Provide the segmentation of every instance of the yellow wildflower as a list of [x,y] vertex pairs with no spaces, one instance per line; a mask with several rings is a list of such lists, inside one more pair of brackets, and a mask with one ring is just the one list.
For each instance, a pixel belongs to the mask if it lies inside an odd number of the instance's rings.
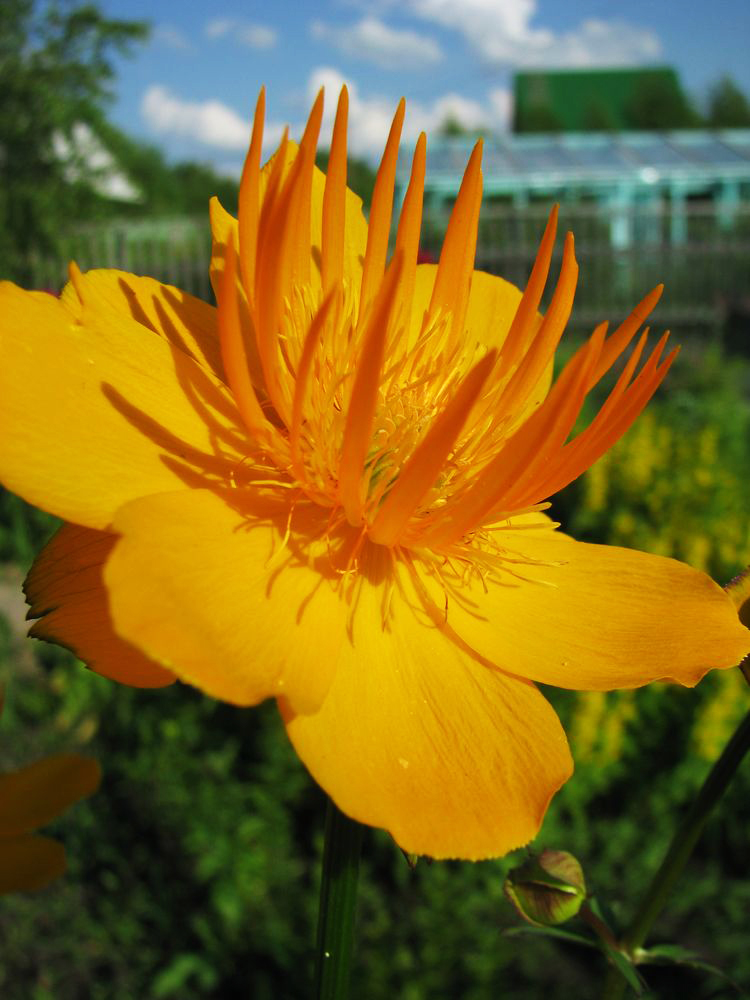
[[571,311],[577,274],[572,235],[567,236],[559,282],[544,318],[537,314],[552,257],[557,213],[553,212],[525,291],[472,269],[481,192],[480,145],[470,159],[437,265],[417,265],[425,159],[425,136],[419,138],[391,261],[387,253],[403,102],[397,111],[377,179],[369,223],[346,183],[346,90],[339,103],[326,177],[313,166],[323,102],[317,99],[299,146],[285,138],[262,170],[263,94],[241,183],[238,220],[213,203],[215,310],[169,286],[116,271],[77,272],[60,300],[6,286],[1,293],[0,475],[8,487],[68,522],[41,554],[26,583],[37,635],[69,645],[96,670],[127,683],[158,686],[177,676],[215,697],[246,706],[276,696],[290,739],[313,776],[347,815],[390,831],[405,851],[440,857],[480,858],[499,855],[535,836],[550,798],[573,771],[565,733],[535,682],[584,689],[629,688],[663,677],[692,685],[710,668],[732,666],[750,649],[750,638],[728,598],[708,577],[674,561],[627,550],[575,543],[543,515],[549,497],[586,469],[629,427],[661,381],[672,359],[661,340],[638,371],[647,338],[643,333],[602,408],[588,428],[568,441],[585,397],[619,358],[660,296],[656,288],[609,337],[600,325],[550,388],[552,358]]

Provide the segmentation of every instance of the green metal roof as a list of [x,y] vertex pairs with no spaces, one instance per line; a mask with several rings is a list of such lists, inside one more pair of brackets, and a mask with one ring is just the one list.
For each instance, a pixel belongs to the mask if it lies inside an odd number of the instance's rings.
[[594,69],[518,72],[514,79],[514,131],[521,133],[548,131],[583,131],[592,129],[619,129],[649,127],[646,122],[633,120],[635,116],[646,114],[655,106],[663,112],[666,108],[673,117],[665,125],[690,126],[688,105],[676,72],[671,67],[639,67],[612,69]]

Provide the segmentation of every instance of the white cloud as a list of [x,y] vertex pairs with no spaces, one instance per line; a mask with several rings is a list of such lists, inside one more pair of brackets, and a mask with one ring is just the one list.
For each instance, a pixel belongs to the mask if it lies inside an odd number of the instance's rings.
[[316,20],[309,27],[314,38],[330,42],[345,55],[372,63],[385,69],[409,70],[422,68],[439,63],[444,56],[436,40],[409,30],[398,30],[391,28],[375,17],[369,16],[350,26],[336,27]]
[[545,67],[583,67],[629,65],[651,60],[659,56],[661,49],[659,39],[652,31],[617,20],[588,19],[582,22],[576,29],[558,34],[548,29],[533,27],[531,23],[537,12],[537,0],[462,0],[461,4],[453,0],[405,0],[408,7],[417,16],[462,34],[479,58],[488,66]]
[[[311,74],[308,84],[308,97],[311,103],[321,86],[325,86],[326,102],[321,133],[321,147],[329,144],[339,92],[345,82],[349,92],[349,113],[348,146],[352,154],[375,160],[379,159],[386,142],[397,103],[393,99],[380,96],[362,97],[356,84],[331,67],[320,67]],[[456,93],[443,94],[428,103],[408,101],[402,137],[405,144],[412,144],[422,130],[432,135],[447,119],[455,119],[468,129],[485,129],[489,131],[507,128],[511,98],[507,92],[498,89],[491,92],[486,103],[466,98]]]
[[173,25],[164,24],[160,24],[155,27],[153,38],[158,42],[172,49],[183,51],[193,51],[193,46],[185,34],[178,28]]
[[510,129],[513,113],[513,94],[509,89],[503,88],[496,88],[489,92],[488,97],[490,108],[490,119],[496,121],[502,130],[506,130]]
[[[160,85],[153,85],[145,92],[141,104],[141,115],[152,130],[162,135],[191,140],[215,149],[231,152],[246,152],[252,123],[219,100],[185,101]],[[340,89],[346,83],[349,93],[348,149],[352,154],[378,162],[385,145],[397,104],[393,97],[361,95],[358,86],[333,67],[319,67],[311,73],[307,86],[307,96],[310,107],[322,86],[326,95],[320,141],[321,149],[329,146]],[[433,135],[448,119],[454,119],[467,129],[493,131],[507,128],[510,114],[511,99],[507,90],[493,89],[482,102],[453,93],[439,95],[429,102],[408,101],[402,137],[405,144],[413,144],[421,130]],[[264,132],[264,155],[269,155],[280,141],[286,122],[268,120]],[[305,122],[299,121],[291,125],[290,136],[300,138]]]
[[277,40],[277,32],[269,26],[247,22],[231,18],[215,18],[207,23],[205,27],[205,34],[210,38],[219,38],[230,34],[235,40],[248,47],[255,49],[265,49],[273,47]]
[[240,150],[247,148],[250,132],[250,123],[220,101],[213,99],[197,102],[183,101],[164,87],[155,84],[147,89],[141,103],[141,112],[146,122],[154,131],[164,134],[197,140],[206,145],[228,150]]

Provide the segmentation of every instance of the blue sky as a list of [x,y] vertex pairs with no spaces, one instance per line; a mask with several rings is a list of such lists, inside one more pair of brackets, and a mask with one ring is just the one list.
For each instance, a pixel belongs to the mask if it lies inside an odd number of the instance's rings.
[[350,150],[373,159],[381,149],[399,96],[408,98],[404,138],[413,140],[421,129],[433,130],[450,114],[472,127],[505,128],[511,109],[512,76],[515,69],[664,64],[676,67],[687,90],[701,103],[709,85],[726,72],[750,95],[750,1],[738,0],[631,0],[626,4],[592,0],[332,0],[321,3],[289,2],[259,3],[230,0],[190,4],[182,0],[100,0],[109,17],[148,19],[153,25],[152,39],[119,65],[112,119],[129,133],[160,145],[172,159],[193,158],[230,173],[239,172],[249,132],[250,116],[260,85],[268,87],[268,142],[276,141],[284,123],[298,133],[315,92],[324,83],[328,97],[325,129],[330,122],[341,81],[350,85]]

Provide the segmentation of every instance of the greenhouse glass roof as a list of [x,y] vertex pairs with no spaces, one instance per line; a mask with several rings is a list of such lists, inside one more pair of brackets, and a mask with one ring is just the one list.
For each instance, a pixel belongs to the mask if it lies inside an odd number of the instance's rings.
[[[591,190],[628,186],[678,186],[687,190],[700,190],[715,184],[750,182],[750,128],[717,131],[689,130],[659,133],[653,132],[529,134],[488,138],[485,142],[483,165],[485,194],[562,188]],[[457,191],[473,140],[449,138],[428,142],[426,188],[448,195]],[[410,157],[402,156],[399,165],[399,178],[402,191],[410,171]]]

